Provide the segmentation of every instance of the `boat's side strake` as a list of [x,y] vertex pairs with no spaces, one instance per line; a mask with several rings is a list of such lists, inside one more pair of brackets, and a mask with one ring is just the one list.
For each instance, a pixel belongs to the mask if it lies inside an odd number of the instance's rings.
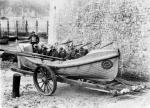
[[[112,80],[117,76],[118,70],[118,58],[114,58],[112,59],[104,60],[91,63],[83,65],[65,68],[59,68],[57,71],[58,74],[68,76],[75,76],[87,78],[91,78],[99,80],[111,81]],[[104,64],[104,62],[106,62],[109,61],[110,63],[110,64],[108,63]],[[103,66],[104,65],[106,66]]]

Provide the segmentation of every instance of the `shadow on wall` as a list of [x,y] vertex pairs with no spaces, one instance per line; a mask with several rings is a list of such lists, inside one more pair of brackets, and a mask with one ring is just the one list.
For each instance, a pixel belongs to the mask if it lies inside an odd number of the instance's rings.
[[148,21],[146,22],[145,21],[146,16],[150,11],[146,11],[146,7],[148,10],[149,5],[148,7],[145,6],[143,2],[137,0],[133,0],[127,1],[129,0],[120,1],[122,0],[116,2],[116,0],[97,0],[97,2],[93,2],[92,0],[88,0],[90,1],[86,5],[85,0],[78,0],[76,1],[72,0],[71,4],[66,4],[64,8],[60,11],[57,13],[59,17],[55,19],[57,19],[57,36],[58,40],[62,40],[65,38],[70,38],[74,40],[75,42],[80,41],[90,41],[94,42],[101,41],[103,45],[104,44],[110,42],[110,41],[114,41],[115,45],[119,48],[121,52],[120,67],[120,75],[125,75],[128,73],[133,77],[134,74],[136,77],[148,79],[150,78],[150,71],[149,66],[148,68],[150,61],[146,58],[148,58],[147,51],[148,47],[145,46],[144,43],[143,39],[148,37],[144,36],[143,34],[147,34],[141,28],[145,23],[149,23]]

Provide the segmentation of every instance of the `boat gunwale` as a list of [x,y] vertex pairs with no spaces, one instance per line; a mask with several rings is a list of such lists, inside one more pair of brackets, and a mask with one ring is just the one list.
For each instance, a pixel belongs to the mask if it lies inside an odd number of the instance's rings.
[[[85,63],[75,65],[65,66],[57,66],[59,67],[55,66],[51,66],[47,65],[48,67],[55,68],[57,70],[61,69],[62,68],[69,68],[81,66],[86,65],[97,62],[100,62],[104,60],[111,59],[118,57],[120,56],[118,55],[110,57],[107,58],[104,58],[100,60],[97,60]],[[40,66],[45,65],[45,64],[36,63],[31,61],[30,61],[28,58],[29,61],[36,64],[37,65],[42,65]]]
[[[49,64],[47,61],[49,60],[44,60],[44,61],[46,61],[45,63],[44,62],[42,63],[43,60],[42,59],[39,59],[39,60],[42,60],[40,62],[35,62],[35,60],[33,60],[32,58],[30,59],[30,57],[24,57],[24,59],[26,59],[33,63],[36,64],[36,65],[39,64],[39,65],[43,65],[43,63],[46,65],[53,68],[71,68],[71,67],[77,67],[77,66],[87,65],[95,62],[99,62],[99,61],[106,60],[106,59],[112,59],[112,58],[120,57],[120,52],[119,52],[119,49],[115,50],[114,49],[104,49],[103,51],[100,50],[102,52],[107,52],[108,53],[111,52],[109,55],[105,55],[105,56],[103,56],[103,58],[102,57],[97,59],[94,59],[94,60],[89,60],[85,62],[77,63],[76,61],[75,63],[71,63],[71,59],[70,62],[68,62],[68,64],[67,63],[66,64],[65,63],[61,65],[60,64],[55,64],[55,65],[52,64],[52,65],[50,64],[50,65],[47,65],[47,64]],[[100,52],[89,53],[89,54],[87,54],[88,57],[89,55],[96,54],[96,53],[100,53]],[[69,63],[71,63],[70,65]],[[112,54],[111,54],[112,53]],[[34,57],[33,57],[34,58]],[[79,58],[80,59],[80,58]],[[51,61],[52,62],[52,61]],[[68,64],[69,64],[69,65]]]

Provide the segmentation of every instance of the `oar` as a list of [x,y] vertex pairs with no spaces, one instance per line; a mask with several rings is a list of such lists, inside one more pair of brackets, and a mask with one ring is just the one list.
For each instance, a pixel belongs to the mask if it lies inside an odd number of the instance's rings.
[[100,41],[95,44],[93,45],[96,46],[102,42]]
[[63,62],[64,59],[56,57],[43,55],[34,53],[24,52],[8,51],[9,50],[0,49],[0,51],[3,51],[7,53],[14,54],[18,56],[22,56],[36,58],[48,60],[51,59],[62,60]]
[[112,42],[109,43],[104,45],[99,48],[100,49],[101,49],[110,45],[114,43]]
[[76,44],[78,45],[74,45],[74,47],[80,46],[84,44]]
[[81,46],[82,47],[86,46],[90,44],[91,44],[91,42],[87,42],[87,43]]
[[19,41],[18,43],[18,41],[12,45],[7,46],[9,47],[15,47],[19,45],[19,43],[26,43],[31,42],[29,40],[25,40],[23,41]]
[[26,40],[22,41],[17,42],[19,43],[26,43],[31,42],[29,40]]
[[72,42],[74,41],[69,40],[71,41],[68,41],[60,44],[67,44]]
[[58,57],[48,56],[35,53],[27,52],[23,51],[22,53],[28,54],[34,56],[36,56],[44,58],[50,58],[60,60],[65,60],[63,59]]

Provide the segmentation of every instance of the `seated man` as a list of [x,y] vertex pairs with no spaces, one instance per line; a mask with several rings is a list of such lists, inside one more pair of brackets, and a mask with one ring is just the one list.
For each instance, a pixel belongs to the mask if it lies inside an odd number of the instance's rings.
[[49,56],[58,57],[58,53],[57,49],[53,46],[51,46],[51,48],[49,52],[46,54]]
[[84,56],[88,53],[88,49],[84,49],[83,47],[80,47],[79,52],[80,57]]
[[52,56],[53,47],[55,46],[51,46],[50,49],[47,54],[49,55],[47,56]]
[[61,58],[65,58],[67,54],[66,55],[66,51],[65,48],[64,50],[62,46],[59,50],[59,52],[58,57]]
[[43,55],[47,55],[47,47],[43,47],[42,52]]
[[39,53],[39,48],[37,44],[36,45],[35,43],[33,52],[35,53]]
[[76,59],[76,54],[77,50],[73,47],[71,47],[67,54],[66,58],[64,59],[70,59],[68,60],[75,59]]

